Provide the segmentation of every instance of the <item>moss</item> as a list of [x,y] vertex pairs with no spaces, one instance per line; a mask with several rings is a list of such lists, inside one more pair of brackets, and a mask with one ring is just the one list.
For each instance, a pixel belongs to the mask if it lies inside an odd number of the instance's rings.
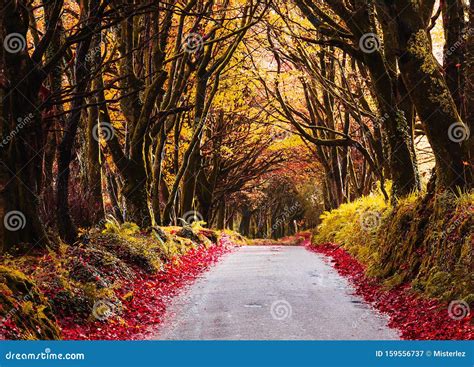
[[164,261],[170,261],[179,255],[183,255],[192,248],[197,248],[198,244],[195,243],[188,239],[181,237],[174,237],[166,242],[161,246],[161,250],[162,256]]
[[196,243],[200,243],[200,239],[197,234],[193,231],[192,227],[189,227],[188,226],[181,228],[176,234],[177,236],[189,239],[194,242]]
[[111,233],[120,235],[124,237],[125,237],[136,234],[140,231],[140,228],[134,223],[126,222],[122,224],[118,224],[117,222],[113,221],[108,221],[105,225],[105,229],[102,233]]
[[[386,205],[381,194],[376,193],[342,205],[338,208],[321,216],[321,223],[313,235],[313,243],[335,242],[343,245],[345,249],[367,266],[368,275],[381,278],[387,286],[394,286],[404,282],[411,282],[413,288],[430,296],[445,300],[458,299],[472,292],[473,282],[471,269],[472,259],[473,207],[474,197],[473,193],[458,195],[447,192],[431,197],[414,194],[397,201],[395,206]],[[379,213],[379,224],[367,228],[363,225],[365,216]]]
[[428,38],[427,34],[425,30],[420,29],[419,31],[412,36],[408,42],[407,47],[407,51],[413,54],[422,64],[421,68],[423,72],[430,74],[434,73],[436,70],[436,64],[434,61],[431,51],[430,42]]
[[154,235],[159,241],[164,242],[168,241],[169,239],[169,237],[163,229],[159,227],[152,227],[152,231]]
[[7,337],[22,339],[60,339],[60,331],[56,324],[54,316],[46,298],[39,292],[33,281],[18,269],[5,266],[0,266],[0,282],[1,286],[0,301],[0,314],[2,318],[2,323],[0,327],[1,333]]
[[387,288],[392,288],[397,286],[403,284],[404,280],[404,276],[401,274],[396,273],[389,278],[384,281],[384,286],[389,287]]
[[390,216],[390,209],[388,205],[381,194],[373,194],[350,203],[343,204],[338,208],[330,212],[326,212],[321,215],[321,223],[317,230],[313,236],[312,241],[316,243],[331,242],[342,244],[353,255],[370,267],[374,262],[378,261],[379,256],[376,243],[376,234],[385,217]]
[[219,241],[224,234],[229,239],[231,243],[237,246],[244,246],[249,244],[250,243],[248,239],[240,234],[236,232],[231,230],[226,229],[224,230],[216,230],[217,235],[219,239]]
[[470,305],[474,304],[474,293],[470,293],[470,294],[464,297],[463,300]]
[[121,225],[115,222],[111,222],[107,224],[100,240],[104,245],[107,250],[115,254],[126,263],[131,266],[137,266],[149,273],[155,273],[163,268],[163,263],[184,254],[191,249],[201,245],[208,247],[213,244],[205,235],[200,233],[202,230],[200,222],[195,222],[191,226],[181,227],[160,227],[159,230],[153,229],[148,233],[141,233],[137,226],[132,223],[125,223]]
[[425,290],[428,295],[436,297],[440,297],[451,287],[452,281],[452,276],[448,272],[442,271],[431,273],[426,283]]
[[219,235],[216,231],[212,230],[205,229],[201,230],[200,235],[206,237],[210,242],[214,243],[218,243],[219,239]]
[[104,249],[116,256],[125,263],[132,267],[137,267],[148,273],[155,273],[162,268],[162,262],[160,258],[160,244],[151,242],[150,244],[145,238],[134,237],[130,235],[116,234],[102,234],[104,235],[97,236],[96,239]]
[[[133,280],[135,274],[127,264],[112,253],[98,246],[94,236],[93,235],[91,244],[84,246],[68,246],[64,254],[67,263],[66,266],[68,269],[72,269],[70,274],[72,278],[83,282],[87,282],[93,280],[98,276],[105,281],[108,281],[110,285],[117,277],[121,279]],[[74,273],[84,271],[85,277]],[[73,267],[79,262],[76,269]]]
[[[179,261],[179,257],[200,246],[208,247],[217,242],[222,235],[221,232],[202,229],[199,224],[190,227],[193,240],[175,235],[182,227],[161,227],[157,238],[156,231],[142,231],[133,223],[120,224],[111,221],[102,232],[96,228],[84,234],[87,241],[70,246],[61,243],[56,252],[47,252],[37,256],[5,257],[0,266],[0,316],[8,321],[0,325],[0,330],[7,339],[56,339],[61,337],[53,314],[61,320],[70,319],[79,324],[94,320],[94,312],[101,314],[101,305],[114,304],[114,314],[120,313],[122,306],[121,300],[133,298],[133,293],[129,293],[119,298],[118,290],[132,282],[143,272],[155,273],[163,269],[165,263],[172,261]],[[232,232],[228,235],[236,239],[244,238]]]

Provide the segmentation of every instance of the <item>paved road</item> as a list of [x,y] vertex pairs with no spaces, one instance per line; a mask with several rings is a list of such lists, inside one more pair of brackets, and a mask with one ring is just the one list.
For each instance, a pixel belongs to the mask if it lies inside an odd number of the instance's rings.
[[153,335],[153,339],[298,339],[318,339],[322,340],[339,339],[398,339],[398,333],[386,326],[387,320],[363,302],[361,298],[351,295],[353,290],[346,280],[338,275],[334,269],[324,261],[324,257],[308,251],[302,247],[263,246],[242,247],[227,255],[216,265],[173,301],[159,330]]

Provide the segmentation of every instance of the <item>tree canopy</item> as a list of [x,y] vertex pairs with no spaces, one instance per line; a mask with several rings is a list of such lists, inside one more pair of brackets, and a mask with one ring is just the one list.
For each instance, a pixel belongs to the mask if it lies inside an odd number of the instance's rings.
[[[393,203],[428,184],[429,190],[469,191],[473,184],[472,160],[473,88],[473,5],[460,0],[398,0],[394,1],[340,0],[186,0],[150,1],[116,0],[43,1],[1,0],[0,36],[3,46],[0,50],[0,221],[20,221],[21,231],[0,230],[3,252],[26,242],[40,247],[55,246],[55,232],[67,243],[75,243],[82,228],[98,225],[111,216],[121,222],[134,222],[143,227],[177,224],[198,218],[217,228],[239,227],[244,234],[256,236],[281,236],[302,227],[315,225],[319,213],[366,194],[378,186]],[[271,229],[284,214],[287,225],[277,233]],[[291,208],[295,198],[300,198],[298,208]]]

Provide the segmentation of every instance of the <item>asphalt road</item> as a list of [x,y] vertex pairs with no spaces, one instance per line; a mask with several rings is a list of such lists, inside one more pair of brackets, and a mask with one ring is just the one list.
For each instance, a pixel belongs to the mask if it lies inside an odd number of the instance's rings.
[[221,339],[268,340],[283,339],[298,340],[305,339],[324,340],[357,339],[361,340],[398,339],[398,332],[387,327],[387,320],[358,297],[351,294],[353,290],[347,281],[343,278],[325,261],[323,256],[308,251],[303,247],[264,246],[240,247],[226,256],[217,264],[180,295],[174,299],[159,330],[153,333],[152,339],[185,339],[212,340]]

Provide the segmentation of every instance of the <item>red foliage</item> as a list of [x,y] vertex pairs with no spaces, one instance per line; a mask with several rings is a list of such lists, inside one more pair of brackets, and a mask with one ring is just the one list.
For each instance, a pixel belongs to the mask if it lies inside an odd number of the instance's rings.
[[304,242],[308,250],[330,257],[333,265],[340,275],[347,277],[355,287],[355,294],[363,297],[365,301],[371,304],[376,308],[390,317],[389,326],[400,330],[402,339],[419,340],[474,340],[474,332],[471,324],[472,312],[460,320],[453,320],[448,313],[448,305],[432,299],[425,299],[411,289],[409,284],[404,284],[389,290],[384,289],[376,278],[371,278],[365,275],[365,270],[364,266],[338,245],[328,243],[312,247],[308,239]]
[[186,285],[188,285],[197,278],[197,276],[218,260],[220,256],[230,251],[230,242],[224,237],[219,244],[206,249],[202,246],[196,250],[192,249],[185,255],[170,262],[162,272],[154,275],[148,275],[144,273],[139,273],[134,281],[124,285],[115,292],[121,300],[127,293],[132,292],[133,297],[122,302],[123,311],[119,317],[112,317],[103,321],[95,320],[83,325],[77,324],[72,317],[65,318],[58,320],[62,328],[63,338],[67,340],[119,340],[144,339],[144,334],[150,331],[150,326],[160,323],[170,300]]

